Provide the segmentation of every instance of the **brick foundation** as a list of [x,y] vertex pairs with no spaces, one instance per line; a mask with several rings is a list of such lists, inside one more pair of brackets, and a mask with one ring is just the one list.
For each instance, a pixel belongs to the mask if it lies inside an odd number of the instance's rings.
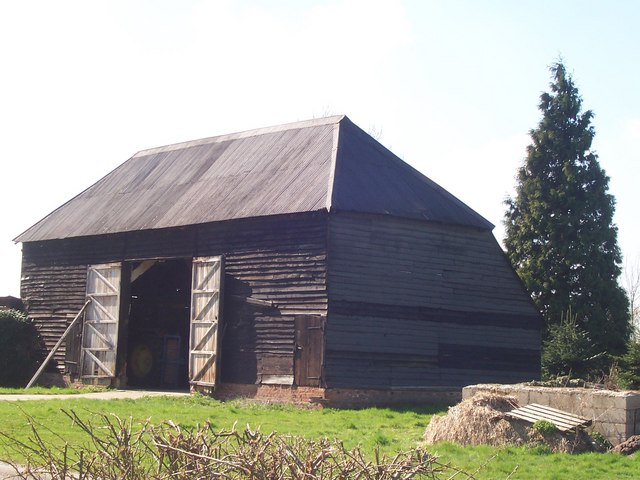
[[422,389],[391,389],[385,390],[363,389],[325,389],[325,404],[332,407],[343,408],[354,408],[376,406],[389,406],[403,404],[438,404],[453,405],[457,403],[461,400],[462,393],[460,389],[420,388]]
[[385,390],[363,389],[339,389],[273,385],[220,384],[213,393],[204,391],[202,393],[212,393],[214,397],[224,400],[236,398],[249,398],[270,403],[291,403],[301,405],[311,405],[341,408],[358,408],[374,406],[387,406],[403,404],[441,404],[452,405],[460,401],[462,394],[461,389],[393,389]]
[[308,387],[302,387],[286,385],[265,385],[233,384],[225,383],[219,385],[213,393],[214,397],[223,400],[238,398],[249,398],[268,403],[291,403],[301,405],[308,405],[312,404],[321,405],[324,393],[324,388]]

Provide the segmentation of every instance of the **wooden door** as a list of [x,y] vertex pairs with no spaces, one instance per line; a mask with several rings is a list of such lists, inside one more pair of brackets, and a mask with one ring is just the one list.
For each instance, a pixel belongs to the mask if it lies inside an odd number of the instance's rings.
[[324,352],[324,329],[325,317],[321,316],[305,315],[299,315],[295,317],[295,345],[294,376],[295,384],[299,386],[309,386],[320,387],[323,383],[322,373]]
[[222,289],[224,274],[223,257],[200,257],[193,259],[191,302],[189,366],[189,380],[192,385],[211,387],[215,388],[218,376],[220,349],[220,333]]
[[116,363],[118,340],[118,330],[120,303],[121,273],[121,263],[112,263],[110,264],[92,265],[88,266],[86,297],[91,301],[85,311],[82,337],[80,369],[82,379],[88,380],[113,378],[116,374]]

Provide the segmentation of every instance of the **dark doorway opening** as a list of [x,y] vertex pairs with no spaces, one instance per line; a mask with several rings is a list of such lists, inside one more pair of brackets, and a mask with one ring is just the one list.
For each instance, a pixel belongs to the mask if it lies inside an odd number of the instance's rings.
[[173,259],[169,260],[149,260],[131,263],[130,303],[128,327],[126,371],[127,375],[127,386],[135,388],[188,389],[188,353],[191,280],[191,259]]

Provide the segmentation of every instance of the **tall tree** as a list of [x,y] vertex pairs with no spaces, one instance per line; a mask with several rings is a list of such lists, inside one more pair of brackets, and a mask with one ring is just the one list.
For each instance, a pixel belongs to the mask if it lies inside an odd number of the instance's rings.
[[627,297],[617,280],[621,272],[621,255],[617,242],[617,227],[612,223],[616,200],[608,191],[609,179],[599,164],[597,155],[590,149],[595,132],[591,122],[594,114],[589,110],[582,112],[582,98],[562,62],[550,66],[551,75],[550,91],[541,94],[539,106],[542,116],[537,128],[530,131],[531,140],[524,165],[518,170],[515,198],[506,199],[507,210],[505,216],[507,254],[546,319],[548,333],[551,326],[559,323],[563,313],[571,310],[597,347],[606,352],[616,354],[623,353],[630,332]]
[[631,325],[636,342],[640,342],[640,256],[636,258],[634,263],[627,262],[624,270],[623,283],[629,302],[629,312]]

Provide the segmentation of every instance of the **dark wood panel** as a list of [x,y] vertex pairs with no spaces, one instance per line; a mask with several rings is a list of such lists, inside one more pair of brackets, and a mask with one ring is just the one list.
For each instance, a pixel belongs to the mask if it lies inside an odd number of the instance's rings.
[[273,353],[262,353],[257,355],[258,361],[258,371],[260,376],[293,376],[293,365],[290,355],[277,354]]
[[433,386],[459,386],[480,381],[527,380],[539,377],[541,318],[517,276],[490,232],[469,228],[371,215],[339,212],[330,218],[328,252],[329,317],[326,336],[326,361],[327,383],[330,387],[353,385],[375,388],[394,386],[418,387]]
[[[84,302],[86,279],[86,266],[82,265],[70,266],[51,265],[42,267],[34,263],[25,256],[22,267],[21,296],[25,303],[25,307],[28,314],[35,322],[47,350],[52,348],[65,331],[73,318],[82,307]],[[69,341],[58,350],[48,368],[64,371],[66,366],[72,368],[80,361],[75,348],[65,348],[77,340],[78,331],[82,331],[80,326],[69,336]]]
[[466,368],[440,367],[438,358],[431,356],[411,356],[401,355],[336,352],[328,350],[325,362],[327,386],[335,388],[376,388],[403,387],[407,388],[434,387],[449,387],[458,388],[474,383],[514,383],[531,380],[539,376],[539,371],[535,369],[516,371],[476,365]]
[[415,306],[393,305],[378,303],[353,302],[343,300],[331,301],[329,313],[341,316],[357,316],[386,319],[392,324],[396,320],[406,320],[416,322],[428,322],[475,326],[479,325],[528,330],[539,332],[542,326],[541,316],[535,315],[507,314],[503,313],[477,312],[460,311],[434,308],[427,306]]
[[337,388],[345,387],[362,388],[412,387],[421,386],[440,386],[440,373],[437,367],[437,357],[430,355],[412,355],[377,353],[364,353],[336,352],[328,349],[325,362],[327,386]]
[[533,377],[539,375],[540,363],[540,349],[529,349],[491,346],[483,345],[457,345],[442,343],[439,346],[439,364],[443,367],[454,369],[464,369],[469,370],[473,369],[524,373]]
[[445,309],[493,312],[510,312],[536,316],[537,312],[517,276],[490,232],[391,218],[341,213],[330,218],[329,274],[330,299],[381,303],[395,305],[414,305],[437,306]]

